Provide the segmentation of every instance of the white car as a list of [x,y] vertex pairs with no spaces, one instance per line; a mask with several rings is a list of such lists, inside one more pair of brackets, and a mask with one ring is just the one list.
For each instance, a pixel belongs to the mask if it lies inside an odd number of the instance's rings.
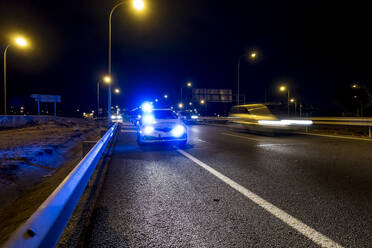
[[170,109],[151,109],[151,111],[143,111],[138,130],[137,135],[137,141],[140,146],[146,143],[167,142],[175,142],[181,145],[187,145],[187,129],[184,123],[178,116],[175,112]]

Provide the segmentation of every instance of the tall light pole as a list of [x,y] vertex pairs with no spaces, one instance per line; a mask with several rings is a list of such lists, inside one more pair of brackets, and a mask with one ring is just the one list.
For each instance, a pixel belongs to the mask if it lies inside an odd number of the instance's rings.
[[288,115],[289,117],[290,111],[290,91],[288,87],[284,86],[280,86],[279,89],[282,93],[283,92],[287,91],[287,103]]
[[[192,81],[191,83],[190,81],[186,83],[186,86],[189,88],[193,87],[192,86]],[[181,102],[183,102],[183,85],[181,88]]]
[[[109,16],[109,37],[108,60],[108,76],[111,77],[111,61],[112,55],[111,57],[112,49],[112,16],[115,10],[120,6],[128,2],[126,1],[122,1],[115,5],[111,10]],[[111,115],[111,84],[109,84],[108,95],[108,120],[110,123]],[[134,0],[133,2],[133,6],[136,10],[140,11],[144,9],[144,2],[141,0]]]
[[290,100],[291,103],[294,103],[295,109],[295,117],[297,114],[297,103],[296,99],[292,98]]
[[[238,70],[237,85],[237,105],[239,105],[240,91],[240,67],[241,59],[246,56],[248,55],[246,54],[245,53],[240,56],[239,55],[237,66]],[[252,60],[256,59],[257,55],[257,53],[253,51],[254,52],[252,52],[248,54],[250,59]]]
[[[8,50],[13,44],[8,44],[5,49],[4,52],[4,64],[3,62],[4,68],[4,115],[7,115],[7,81],[6,83],[7,77],[6,73],[7,69],[7,52]],[[18,38],[15,38],[14,43],[16,46],[21,47],[25,47],[29,44],[27,42],[24,38],[20,37],[16,37]]]
[[99,84],[100,86],[100,81],[98,81],[97,84],[97,119],[99,116],[99,102],[100,98],[99,97],[100,89]]

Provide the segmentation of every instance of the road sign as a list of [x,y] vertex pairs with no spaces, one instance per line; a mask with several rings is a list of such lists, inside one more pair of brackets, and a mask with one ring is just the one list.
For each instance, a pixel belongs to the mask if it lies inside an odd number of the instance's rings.
[[33,94],[31,95],[32,96],[30,97],[35,99],[35,101],[44,102],[56,102],[60,103],[61,101],[61,96],[57,95],[45,95],[37,94]]
[[37,103],[38,109],[38,115],[40,115],[40,102],[49,102],[54,103],[54,118],[56,121],[56,105],[57,101],[59,104],[61,101],[61,96],[57,95],[45,95],[37,94],[33,94],[32,93],[31,98],[34,98]]
[[232,90],[230,89],[206,89],[196,88],[192,90],[193,97],[193,101],[197,101],[198,102],[202,100],[206,101],[207,102],[217,102],[228,103],[232,102]]

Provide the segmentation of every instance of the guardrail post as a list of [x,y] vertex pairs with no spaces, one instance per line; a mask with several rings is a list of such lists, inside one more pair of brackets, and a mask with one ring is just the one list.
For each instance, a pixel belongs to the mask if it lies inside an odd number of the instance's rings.
[[371,126],[369,126],[369,138],[372,138],[372,135]]
[[310,132],[309,131],[309,127],[307,125],[306,127],[306,133]]

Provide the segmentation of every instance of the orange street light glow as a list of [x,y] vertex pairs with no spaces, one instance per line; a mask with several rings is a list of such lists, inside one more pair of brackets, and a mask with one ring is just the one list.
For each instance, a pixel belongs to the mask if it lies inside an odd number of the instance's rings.
[[104,82],[108,84],[110,84],[112,80],[110,76],[105,76],[103,79]]
[[26,47],[28,45],[27,41],[23,38],[21,37],[17,37],[15,40],[15,44],[20,47]]
[[135,9],[140,11],[144,9],[145,5],[143,1],[141,0],[134,0],[133,2],[133,6]]

